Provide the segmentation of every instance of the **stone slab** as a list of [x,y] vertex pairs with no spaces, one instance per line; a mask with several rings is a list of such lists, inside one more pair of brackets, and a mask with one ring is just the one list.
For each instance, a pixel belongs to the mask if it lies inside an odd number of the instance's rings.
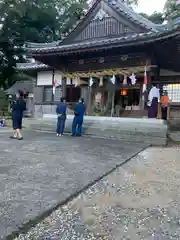
[[168,136],[171,141],[179,143],[180,141],[180,131],[169,131],[168,134]]
[[133,145],[123,141],[87,137],[77,138],[73,138],[69,136],[58,138],[53,134],[42,133],[30,131],[24,131],[24,141],[10,140],[7,133],[0,133],[0,189],[0,235],[1,239],[5,239],[7,235],[18,229],[26,222],[33,219],[46,211],[76,192],[80,190],[93,181],[134,155],[148,145],[135,143]]

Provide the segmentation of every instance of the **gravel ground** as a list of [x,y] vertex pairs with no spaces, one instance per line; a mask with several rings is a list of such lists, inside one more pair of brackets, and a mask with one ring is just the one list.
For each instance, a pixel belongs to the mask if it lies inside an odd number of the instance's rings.
[[20,235],[16,240],[30,239],[35,240],[45,239],[74,240],[86,240],[90,239],[107,240],[125,240],[129,239],[136,240],[145,239],[150,240],[155,239],[159,240],[180,239],[180,147],[172,147],[170,148],[150,148],[142,152],[125,165],[119,168],[114,172],[102,180],[72,201],[57,210],[33,228],[25,235]]

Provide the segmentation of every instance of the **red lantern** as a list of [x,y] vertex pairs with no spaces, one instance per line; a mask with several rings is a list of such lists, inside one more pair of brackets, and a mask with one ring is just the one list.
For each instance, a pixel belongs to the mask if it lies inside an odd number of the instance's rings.
[[128,95],[127,94],[127,90],[126,89],[122,89],[121,91],[121,95],[124,96]]

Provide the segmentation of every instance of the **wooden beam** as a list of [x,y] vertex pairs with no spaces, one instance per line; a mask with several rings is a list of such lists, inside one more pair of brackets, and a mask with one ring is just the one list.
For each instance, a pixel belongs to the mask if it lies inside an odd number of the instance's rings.
[[[144,67],[146,66],[135,66],[137,67],[121,68],[109,69],[105,69],[100,71],[96,71],[82,72],[74,72],[70,73],[62,72],[61,73],[62,76],[68,78],[66,77],[73,78],[79,77],[81,78],[98,77],[104,76],[121,75],[131,75],[132,73],[136,73],[135,74],[140,72],[144,72]],[[147,66],[146,68],[147,72],[151,70],[152,66]]]

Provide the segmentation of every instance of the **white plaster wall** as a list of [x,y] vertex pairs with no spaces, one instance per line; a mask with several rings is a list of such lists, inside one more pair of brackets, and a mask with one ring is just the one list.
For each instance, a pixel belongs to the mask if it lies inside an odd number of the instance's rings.
[[[37,86],[52,86],[53,76],[53,71],[41,71],[37,73]],[[56,70],[54,74],[54,79],[61,85],[62,85],[62,81],[61,72],[62,71]],[[71,82],[73,83],[72,84],[77,85],[78,83],[77,79],[73,79],[72,78],[72,82],[71,79],[69,78],[67,78],[66,81],[66,85],[71,85]],[[82,80],[81,83],[84,83]]]
[[37,86],[52,86],[52,81],[53,71],[41,71],[37,73]]

